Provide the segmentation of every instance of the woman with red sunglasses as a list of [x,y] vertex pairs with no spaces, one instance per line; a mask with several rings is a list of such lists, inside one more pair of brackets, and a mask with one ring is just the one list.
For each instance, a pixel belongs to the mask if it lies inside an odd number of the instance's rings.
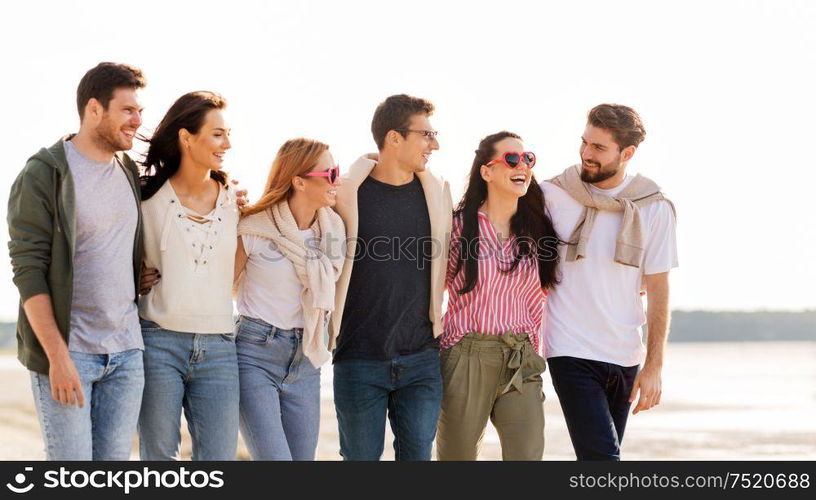
[[257,203],[244,209],[238,228],[238,245],[235,262],[235,282],[237,286],[237,308],[240,315],[236,328],[236,339],[240,384],[240,430],[254,460],[314,460],[318,437],[320,413],[320,366],[331,358],[323,339],[330,312],[333,308],[336,282],[340,274],[344,258],[345,228],[341,218],[332,210],[339,181],[339,171],[326,144],[303,138],[288,141],[280,148],[273,162],[263,195]]
[[483,138],[476,152],[466,192],[454,213],[446,285],[449,295],[448,309],[443,319],[444,332],[440,341],[443,382],[443,399],[437,434],[437,451],[439,460],[476,460],[489,418],[500,436],[504,460],[539,460],[543,457],[544,439],[542,374],[546,363],[540,355],[540,332],[547,288],[556,284],[557,240],[552,222],[545,212],[542,192],[532,173],[536,155],[525,150],[521,138],[510,132],[500,132]]

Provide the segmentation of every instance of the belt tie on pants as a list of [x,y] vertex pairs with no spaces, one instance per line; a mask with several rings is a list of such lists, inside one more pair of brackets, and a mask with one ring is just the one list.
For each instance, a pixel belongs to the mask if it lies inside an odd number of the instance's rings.
[[[533,348],[530,342],[525,339],[513,334],[512,330],[509,330],[500,336],[502,340],[511,350],[507,365],[507,369],[514,370],[509,382],[500,393],[505,394],[514,388],[521,393],[524,379],[522,367],[529,364],[536,365],[540,364],[539,360],[534,358],[531,360],[533,352]],[[536,373],[541,373],[542,369]]]

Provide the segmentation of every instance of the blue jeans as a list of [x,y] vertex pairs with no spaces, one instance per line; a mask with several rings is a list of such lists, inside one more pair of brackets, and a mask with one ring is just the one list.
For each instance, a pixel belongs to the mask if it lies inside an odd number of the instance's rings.
[[620,449],[631,404],[628,401],[639,366],[625,367],[605,362],[562,356],[548,359],[553,386],[559,398],[573,446],[578,460],[613,461],[620,461]]
[[30,371],[31,381],[35,404],[43,435],[47,460],[112,460],[121,461],[129,459],[135,434],[144,383],[143,354],[140,348],[107,355],[69,352],[80,378],[84,399],[84,406],[62,404],[53,398],[48,375]]
[[179,458],[181,441],[180,419],[183,408],[192,440],[192,459],[213,461],[234,460],[237,448],[239,388],[238,370],[234,337],[229,334],[196,334],[163,330],[154,322],[141,320],[145,349],[145,385],[139,422],[140,454],[142,460],[173,460]]
[[342,360],[334,364],[334,397],[340,437],[340,452],[345,460],[358,460],[375,461],[380,459],[384,446],[385,420],[387,412],[394,437],[395,460],[406,461],[430,460],[442,398],[442,383],[439,350],[429,349],[420,352],[384,361],[353,359]]
[[236,340],[240,380],[240,429],[253,460],[314,460],[319,431],[320,413],[320,369],[313,366],[303,353],[302,342],[302,329],[283,330],[258,319],[241,316],[236,328]]

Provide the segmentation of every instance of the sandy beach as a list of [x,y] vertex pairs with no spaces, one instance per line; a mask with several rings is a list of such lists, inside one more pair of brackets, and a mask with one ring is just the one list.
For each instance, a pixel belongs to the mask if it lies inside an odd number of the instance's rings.
[[[664,391],[661,405],[649,411],[630,417],[622,451],[624,460],[815,460],[816,454],[816,342],[756,342],[752,343],[678,343],[668,345],[663,379]],[[5,390],[0,393],[0,460],[42,460],[44,456],[40,432],[33,404],[28,373],[10,352],[0,356],[0,372]],[[544,460],[573,460],[574,456],[558,402],[548,376],[545,380],[546,443]],[[322,389],[321,430],[317,454],[318,460],[339,460],[339,443],[332,394],[331,366],[323,368]],[[502,458],[498,438],[492,427],[487,429],[480,460],[496,460]],[[391,432],[387,430],[384,460],[393,460]],[[184,435],[183,458],[189,458],[190,446],[189,436]],[[248,451],[240,444],[238,459],[249,459]],[[139,458],[135,445],[131,459]]]

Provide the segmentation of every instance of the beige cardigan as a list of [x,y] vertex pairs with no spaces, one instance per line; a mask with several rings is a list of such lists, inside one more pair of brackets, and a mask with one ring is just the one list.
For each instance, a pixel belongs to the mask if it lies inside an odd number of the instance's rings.
[[663,195],[659,186],[653,181],[639,174],[635,176],[623,190],[613,197],[593,193],[589,184],[581,180],[581,165],[574,165],[549,181],[562,188],[574,199],[585,206],[582,214],[568,241],[566,261],[571,262],[586,257],[587,248],[596,216],[598,211],[623,212],[622,223],[616,240],[615,261],[627,266],[640,267],[645,249],[645,238],[642,233],[640,208],[659,201],[667,201],[676,219],[675,208],[671,201]]
[[[416,174],[424,190],[431,226],[431,235],[433,242],[433,254],[431,266],[431,296],[429,316],[433,324],[433,337],[438,337],[443,331],[441,320],[449,242],[452,218],[452,201],[448,182],[427,170]],[[335,307],[330,319],[329,338],[329,350],[334,350],[339,332],[352,270],[358,232],[358,211],[357,192],[359,187],[377,164],[378,154],[362,155],[341,178],[342,183],[337,190],[335,210],[342,218],[346,227],[346,257],[342,272],[336,286]]]

